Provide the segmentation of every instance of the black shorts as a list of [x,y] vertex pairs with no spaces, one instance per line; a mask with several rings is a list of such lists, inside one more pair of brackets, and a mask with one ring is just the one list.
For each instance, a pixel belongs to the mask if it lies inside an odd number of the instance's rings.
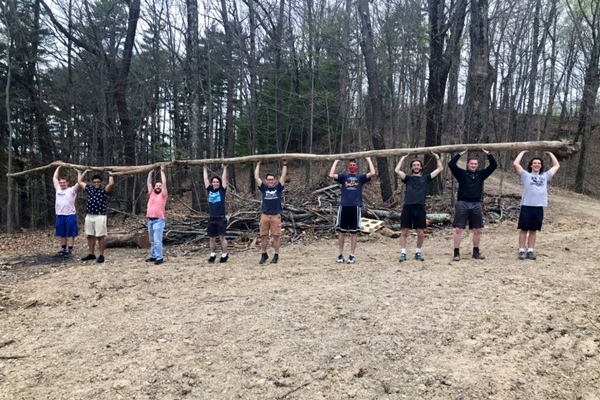
[[543,221],[544,213],[544,207],[528,206],[521,206],[518,224],[518,229],[526,231],[541,231]]
[[465,229],[468,221],[469,229],[476,229],[483,228],[483,221],[482,206],[480,202],[458,201],[455,208],[455,215],[453,225],[453,227],[458,228]]
[[207,233],[209,237],[225,236],[226,232],[227,224],[227,220],[224,216],[222,217],[209,217],[207,228]]
[[426,213],[424,205],[416,204],[410,204],[408,205],[404,205],[402,210],[401,217],[401,228],[418,229],[426,229]]
[[338,210],[337,219],[336,229],[340,232],[345,233],[357,233],[361,228],[361,208],[357,206],[340,206]]

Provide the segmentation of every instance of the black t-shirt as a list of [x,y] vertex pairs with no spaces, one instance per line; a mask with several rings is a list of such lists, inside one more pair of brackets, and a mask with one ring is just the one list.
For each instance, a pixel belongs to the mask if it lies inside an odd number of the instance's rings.
[[432,175],[428,174],[424,176],[407,175],[403,181],[406,186],[406,189],[404,201],[404,205],[412,205],[416,204],[421,205],[425,205],[427,184],[432,180],[431,176]]
[[341,199],[340,206],[351,206],[362,207],[363,203],[362,192],[363,185],[370,182],[371,178],[368,178],[366,174],[359,175],[353,174],[345,174],[343,173],[338,175],[337,181],[342,184],[341,193]]
[[209,215],[212,217],[222,217],[226,215],[225,201],[226,193],[226,189],[220,186],[216,191],[211,185],[206,188],[207,191],[209,208]]
[[279,182],[272,188],[269,187],[263,182],[260,187],[263,196],[262,203],[262,213],[269,215],[277,215],[282,213],[281,196],[284,186]]
[[92,186],[88,184],[86,186],[87,198],[86,213],[93,215],[107,215],[107,200],[108,194],[104,188],[96,189]]

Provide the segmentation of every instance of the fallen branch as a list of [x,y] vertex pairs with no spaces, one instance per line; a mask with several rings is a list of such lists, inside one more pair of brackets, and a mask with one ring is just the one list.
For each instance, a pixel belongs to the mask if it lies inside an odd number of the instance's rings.
[[579,143],[564,141],[541,141],[474,144],[460,144],[413,148],[403,148],[365,151],[341,154],[313,154],[299,153],[254,155],[221,159],[177,160],[169,162],[162,162],[141,166],[86,166],[56,161],[47,165],[6,175],[10,177],[16,177],[38,172],[58,166],[62,166],[74,169],[111,172],[115,175],[124,175],[145,173],[158,168],[162,165],[166,167],[187,166],[201,166],[209,164],[236,164],[263,161],[279,161],[283,159],[290,160],[319,161],[345,160],[369,157],[383,157],[396,156],[408,154],[413,155],[436,153],[453,153],[465,150],[474,151],[484,149],[491,151],[515,151],[526,150],[533,151],[538,150],[553,151],[559,153],[562,157],[566,157],[579,151]]

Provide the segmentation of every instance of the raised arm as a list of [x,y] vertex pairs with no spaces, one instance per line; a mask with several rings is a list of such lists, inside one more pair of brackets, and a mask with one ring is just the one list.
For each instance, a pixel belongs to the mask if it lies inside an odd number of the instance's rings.
[[437,177],[443,170],[443,166],[439,155],[435,153],[432,153],[432,154],[436,159],[436,168],[435,170],[431,172],[431,179],[433,179]]
[[227,189],[228,185],[228,181],[227,179],[228,175],[227,170],[228,166],[227,164],[223,164],[222,166],[223,170],[222,177],[222,187],[225,189]]
[[166,168],[163,163],[162,165],[161,163],[160,170],[162,186],[162,193],[165,193],[167,196],[168,194],[168,189],[166,173]]
[[257,185],[258,186],[260,187],[262,185],[262,181],[260,178],[260,161],[258,161],[255,168],[254,174],[254,178]]
[[82,172],[80,171],[78,171],[78,185],[83,189],[85,189],[86,188],[86,184],[84,180],[85,179],[85,175],[90,171],[88,170],[86,170]]
[[370,157],[366,157],[365,160],[367,161],[369,168],[369,172],[366,174],[367,178],[370,178],[377,175],[375,168],[372,161]]
[[147,177],[147,188],[148,192],[151,192],[153,189],[153,176],[154,170],[150,170]]
[[203,167],[203,173],[204,187],[207,188],[211,185],[210,184],[208,172],[208,167],[209,166],[205,165]]
[[328,176],[329,177],[336,180],[338,179],[338,174],[334,171],[336,171],[337,165],[339,162],[339,160],[335,160],[333,163],[329,173]]
[[547,154],[551,159],[553,164],[549,172],[552,177],[557,172],[560,167],[559,161],[557,159],[555,155],[551,152],[545,152],[546,156]]
[[59,175],[61,166],[58,166],[54,173],[53,178],[53,183],[55,188],[58,187],[59,187]]
[[408,156],[408,154],[406,154],[401,157],[395,169],[395,172],[398,177],[403,181],[405,180],[406,176],[406,175],[402,170],[402,166],[404,162]]
[[105,190],[107,193],[111,192],[115,182],[114,179],[112,172],[108,172],[109,176],[109,178],[107,186],[106,185]]
[[279,181],[282,186],[286,185],[285,184],[286,179],[287,175],[287,167],[288,161],[286,160],[282,160],[282,171],[281,176]]
[[489,165],[483,171],[483,179],[487,179],[496,169],[498,165],[495,159],[492,154],[488,151],[484,149],[481,150],[486,154],[487,158],[488,156]]
[[461,169],[460,169],[457,164],[458,160],[469,150],[465,150],[455,155],[450,161],[448,165],[448,166],[455,177],[456,175],[457,177],[457,173],[459,173]]
[[516,157],[513,162],[513,167],[519,176],[523,174],[524,170],[521,165],[521,163],[523,156],[529,151],[525,150],[519,153]]

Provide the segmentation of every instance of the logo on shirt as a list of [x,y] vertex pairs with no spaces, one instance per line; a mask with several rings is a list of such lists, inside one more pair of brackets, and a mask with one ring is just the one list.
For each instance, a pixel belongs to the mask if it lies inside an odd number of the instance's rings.
[[349,178],[344,184],[345,188],[348,190],[356,190],[358,186],[360,186],[358,179],[354,178]]
[[531,176],[530,184],[531,186],[542,187],[545,185],[545,179],[541,176]]
[[208,202],[211,203],[217,203],[221,202],[221,196],[220,192],[209,192]]
[[267,200],[273,200],[278,199],[277,190],[268,190],[268,188],[265,192],[264,199]]

